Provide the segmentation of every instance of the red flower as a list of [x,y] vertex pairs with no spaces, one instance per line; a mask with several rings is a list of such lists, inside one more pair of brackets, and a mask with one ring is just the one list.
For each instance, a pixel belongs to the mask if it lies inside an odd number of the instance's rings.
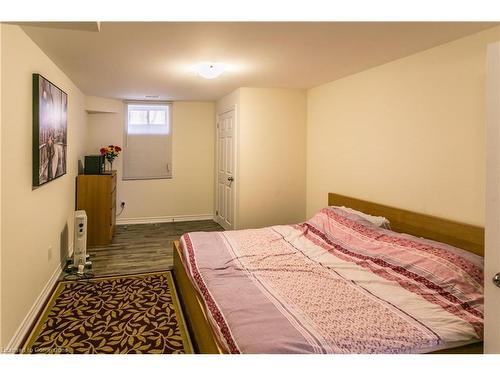
[[120,151],[122,150],[120,146],[110,145],[109,146],[101,148],[100,151],[101,155],[105,156],[108,161],[111,162],[118,156]]

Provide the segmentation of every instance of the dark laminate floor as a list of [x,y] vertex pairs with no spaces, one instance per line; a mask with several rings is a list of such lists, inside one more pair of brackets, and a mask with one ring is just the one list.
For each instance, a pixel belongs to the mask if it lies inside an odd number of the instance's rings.
[[152,224],[125,225],[117,226],[112,244],[104,247],[88,248],[92,263],[92,272],[96,277],[102,276],[141,273],[172,269],[173,265],[173,255],[172,242],[186,232],[203,231],[220,231],[224,229],[212,220],[198,221]]

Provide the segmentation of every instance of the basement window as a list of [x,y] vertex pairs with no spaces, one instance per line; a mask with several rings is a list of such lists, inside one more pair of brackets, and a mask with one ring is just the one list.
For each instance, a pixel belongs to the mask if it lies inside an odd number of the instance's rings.
[[125,140],[123,176],[123,180],[152,179],[163,179],[172,178],[172,144],[171,103],[161,102],[157,103],[135,102],[126,102]]

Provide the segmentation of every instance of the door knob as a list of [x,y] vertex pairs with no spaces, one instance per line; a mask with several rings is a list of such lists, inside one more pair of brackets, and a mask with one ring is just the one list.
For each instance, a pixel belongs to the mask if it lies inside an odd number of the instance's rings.
[[496,274],[493,278],[493,282],[496,286],[500,288],[500,272]]
[[235,180],[234,179],[232,176],[230,178],[229,176],[227,180],[231,182]]

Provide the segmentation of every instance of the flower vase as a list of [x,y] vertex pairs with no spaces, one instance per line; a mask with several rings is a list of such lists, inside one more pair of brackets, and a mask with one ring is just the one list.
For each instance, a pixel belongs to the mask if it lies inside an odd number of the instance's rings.
[[107,163],[105,163],[105,168],[104,173],[107,174],[112,174],[112,167],[113,161],[106,158]]

